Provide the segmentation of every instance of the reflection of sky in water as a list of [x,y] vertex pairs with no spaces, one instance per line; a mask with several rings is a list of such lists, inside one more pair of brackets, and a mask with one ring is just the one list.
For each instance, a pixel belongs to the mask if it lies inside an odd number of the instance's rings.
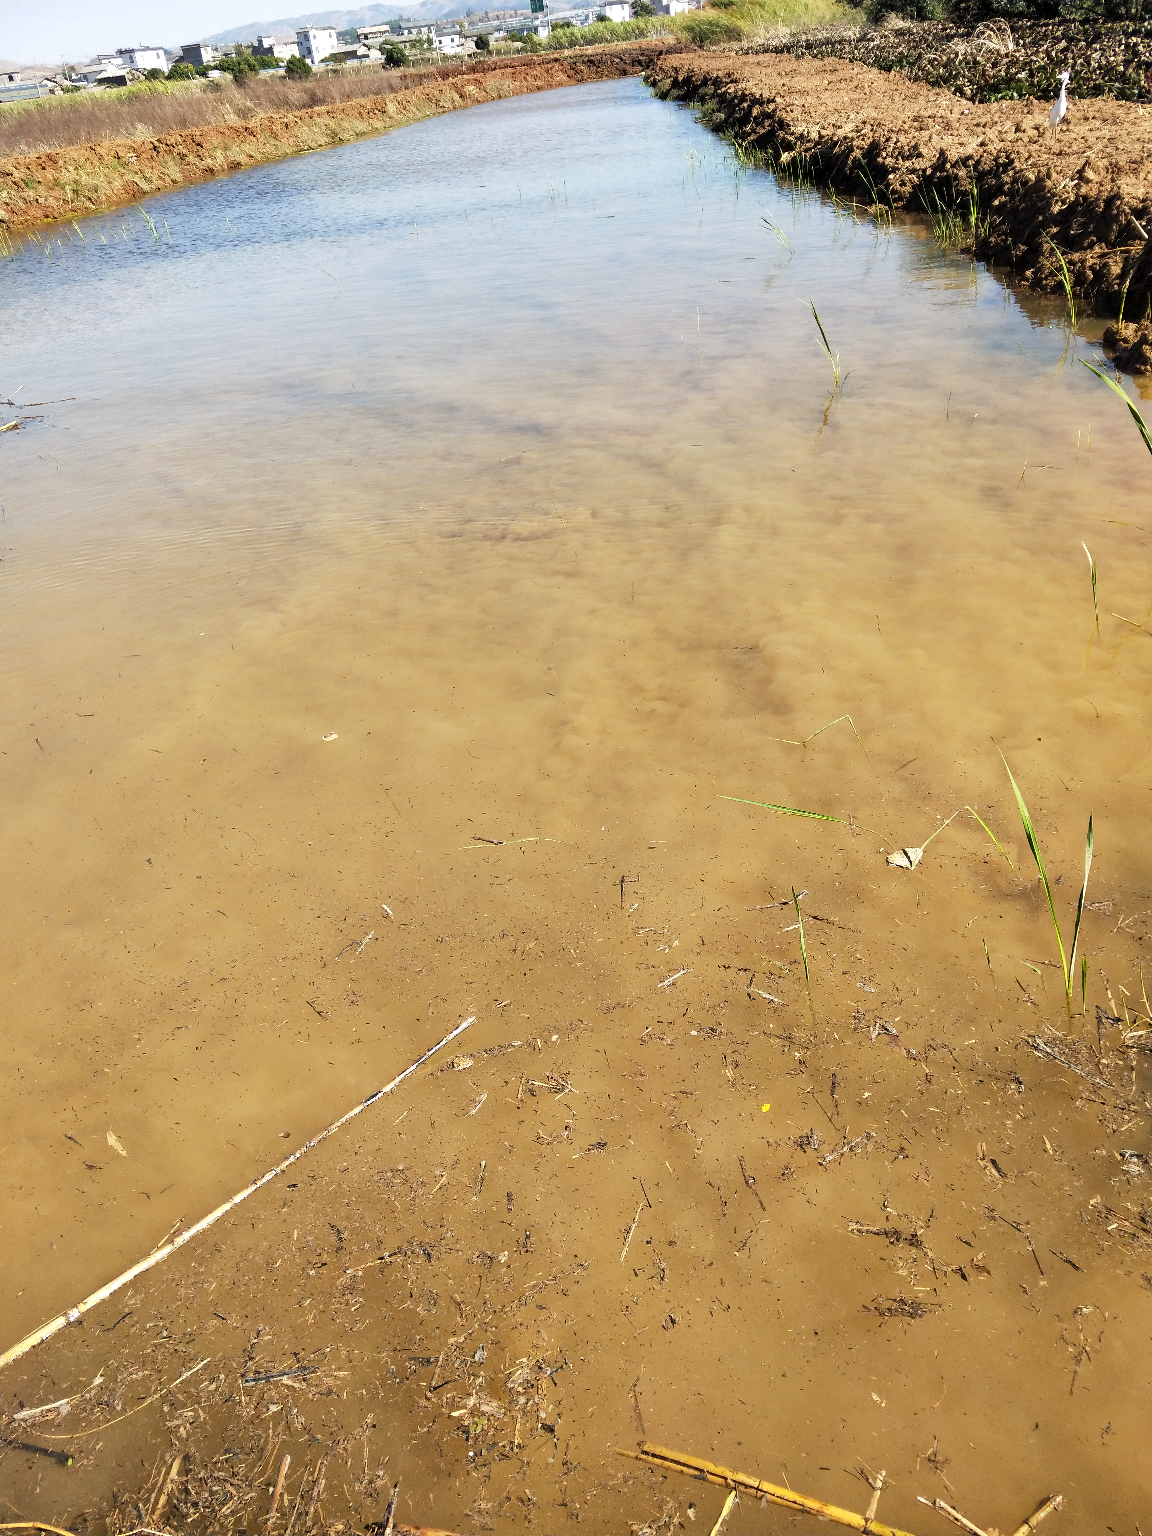
[[[799,381],[822,368],[802,301],[813,295],[849,376],[847,398],[879,368],[899,390],[908,370],[930,366],[925,337],[962,353],[950,363],[964,372],[1008,359],[1025,372],[1053,364],[1064,343],[1056,327],[1035,331],[997,282],[919,237],[880,235],[870,221],[839,217],[818,194],[789,195],[764,173],[738,174],[732,156],[682,108],[654,101],[639,81],[629,80],[528,97],[443,117],[374,139],[268,166],[147,202],[157,241],[136,208],[82,223],[84,239],[65,225],[50,259],[30,242],[6,268],[8,386],[35,375],[38,391],[58,391],[92,370],[92,397],[161,417],[194,397],[215,430],[229,435],[239,419],[265,424],[329,405],[374,428],[399,425],[431,435],[488,427],[557,430],[565,420],[608,422],[617,413],[666,409],[668,392],[702,392],[716,400],[755,381],[783,409]],[[766,211],[798,246],[790,261],[760,220]]]
[[[929,558],[916,519],[1022,512],[1016,485],[1025,462],[1066,471],[1080,429],[1095,431],[1097,493],[1125,493],[1136,470],[1129,428],[1076,361],[1055,306],[1028,299],[1035,323],[997,280],[962,256],[943,254],[921,226],[888,232],[738,165],[728,148],[681,107],[654,100],[640,81],[626,79],[504,101],[148,200],[155,239],[139,207],[56,229],[49,256],[32,240],[5,266],[4,390],[26,400],[76,396],[7,447],[14,474],[7,507],[10,535],[29,512],[38,528],[68,527],[68,555],[84,566],[114,558],[114,531],[134,559],[149,541],[232,533],[243,542],[275,544],[284,530],[420,517],[511,519],[546,509],[589,506],[666,518],[723,517],[771,499],[774,515],[831,530],[845,518],[907,523],[902,559]],[[845,374],[836,400],[807,301],[814,300]],[[61,580],[61,548],[25,549],[24,576],[43,566]],[[766,215],[789,235],[792,255],[763,223]]]

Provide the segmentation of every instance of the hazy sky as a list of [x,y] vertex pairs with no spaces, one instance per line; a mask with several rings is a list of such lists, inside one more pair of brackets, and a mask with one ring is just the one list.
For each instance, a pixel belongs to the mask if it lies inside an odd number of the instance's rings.
[[97,52],[109,52],[118,47],[136,43],[176,46],[249,21],[271,20],[292,10],[280,0],[0,0],[0,56],[13,61],[44,64],[86,60]]

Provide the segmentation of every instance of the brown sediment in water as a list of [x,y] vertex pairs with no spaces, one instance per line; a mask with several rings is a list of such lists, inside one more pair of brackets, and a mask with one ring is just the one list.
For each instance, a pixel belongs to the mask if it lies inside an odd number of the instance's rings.
[[56,220],[73,218],[132,203],[145,195],[168,191],[274,160],[342,144],[454,110],[527,93],[639,74],[665,51],[684,47],[682,43],[662,39],[543,58],[532,56],[482,62],[459,71],[437,71],[435,77],[402,91],[374,94],[294,112],[268,112],[247,120],[218,123],[152,136],[96,142],[24,155],[5,156],[0,163],[0,220],[13,233]]
[[771,153],[778,165],[873,203],[876,190],[886,207],[917,213],[965,204],[972,188],[978,189],[982,222],[973,245],[976,256],[1009,267],[1017,280],[1048,294],[1062,291],[1062,275],[1051,245],[1059,247],[1077,300],[1100,315],[1143,316],[1152,298],[1152,112],[1138,104],[1099,99],[1075,102],[1056,135],[1048,126],[1048,104],[1033,100],[968,103],[952,93],[855,63],[774,55],[752,58],[698,53],[655,60],[645,77],[661,96],[698,105],[708,125],[747,146]]

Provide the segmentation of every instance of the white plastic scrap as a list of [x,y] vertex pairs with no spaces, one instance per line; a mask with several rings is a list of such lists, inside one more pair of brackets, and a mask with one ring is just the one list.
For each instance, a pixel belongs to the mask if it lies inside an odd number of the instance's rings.
[[889,866],[912,870],[916,868],[922,859],[923,855],[923,848],[905,848],[887,856],[887,862]]

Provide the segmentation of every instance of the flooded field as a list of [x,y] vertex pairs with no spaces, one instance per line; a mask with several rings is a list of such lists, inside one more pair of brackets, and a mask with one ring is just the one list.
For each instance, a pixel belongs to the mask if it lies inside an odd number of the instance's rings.
[[[153,1273],[3,1372],[4,1436],[72,1452],[73,1466],[6,1447],[3,1515],[90,1530],[255,1530],[291,1457],[268,1529],[287,1536],[379,1519],[397,1476],[401,1519],[458,1530],[711,1530],[724,1493],[619,1457],[645,1438],[862,1512],[883,1469],[879,1519],[929,1535],[955,1528],[918,1495],[1008,1532],[1057,1491],[1046,1533],[1135,1531],[1146,1518],[1151,1226],[1148,1186],[1149,460],[1123,405],[1080,365],[1097,330],[1067,331],[1058,304],[1021,298],[911,222],[889,230],[738,164],[689,114],[627,79],[498,103],[192,189],[25,244],[5,265],[3,393],[36,418],[3,438],[5,1347],[111,1278],[272,1165],[474,1014],[462,1042]],[[1095,850],[1078,953],[1088,958],[1086,1012],[1069,1015],[1057,941],[998,747],[1028,802],[1068,950],[1091,813]],[[730,1536],[818,1526],[747,1498],[728,1515]],[[837,388],[809,304],[814,303],[843,376]],[[886,863],[903,847],[926,849],[913,871]]]

